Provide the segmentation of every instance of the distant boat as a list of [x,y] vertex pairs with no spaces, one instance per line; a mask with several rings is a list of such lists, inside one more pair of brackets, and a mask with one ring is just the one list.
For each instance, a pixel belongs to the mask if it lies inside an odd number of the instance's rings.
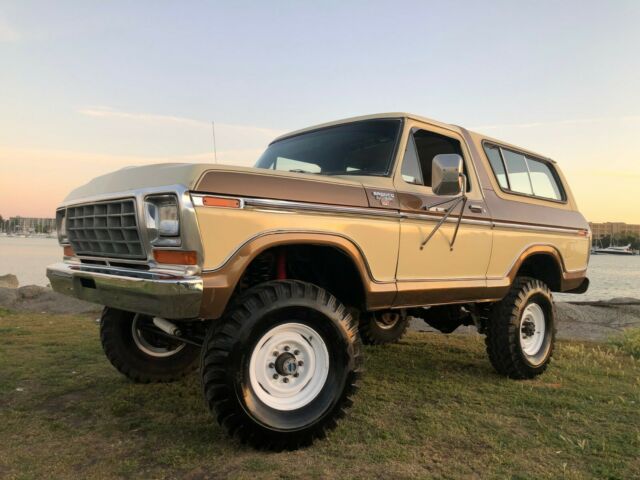
[[636,253],[631,249],[631,245],[630,244],[623,246],[611,246],[604,248],[595,248],[591,251],[595,254],[602,254],[625,255],[635,255]]

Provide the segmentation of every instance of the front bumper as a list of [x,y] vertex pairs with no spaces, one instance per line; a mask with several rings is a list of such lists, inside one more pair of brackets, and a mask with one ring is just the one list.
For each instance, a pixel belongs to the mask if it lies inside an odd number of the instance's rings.
[[58,263],[47,267],[47,275],[54,291],[88,301],[123,310],[171,319],[190,319],[199,317],[203,291],[203,280],[199,277],[177,277],[169,274],[155,273],[142,270],[64,263]]

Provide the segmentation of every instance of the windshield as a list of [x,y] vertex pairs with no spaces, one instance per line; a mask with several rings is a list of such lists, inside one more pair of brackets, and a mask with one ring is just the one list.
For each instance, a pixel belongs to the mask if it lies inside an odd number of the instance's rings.
[[385,176],[389,173],[396,142],[400,131],[401,121],[397,119],[371,120],[339,125],[301,134],[272,143],[258,160],[255,166],[259,168],[326,175],[360,175]]

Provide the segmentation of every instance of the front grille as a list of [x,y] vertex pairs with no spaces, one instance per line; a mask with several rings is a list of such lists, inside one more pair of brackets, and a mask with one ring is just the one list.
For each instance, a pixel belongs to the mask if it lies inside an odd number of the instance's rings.
[[74,251],[77,255],[134,259],[146,259],[139,235],[134,199],[126,199],[67,207],[66,222],[68,239]]

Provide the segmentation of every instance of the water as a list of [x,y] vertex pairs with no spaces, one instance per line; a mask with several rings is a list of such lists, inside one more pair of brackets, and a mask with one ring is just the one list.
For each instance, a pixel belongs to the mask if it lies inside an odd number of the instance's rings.
[[[625,297],[640,298],[640,256],[595,255],[591,257],[588,275],[591,281],[590,290],[584,295],[555,294],[556,299],[566,301],[605,300],[616,297]],[[44,271],[47,265],[61,261],[62,257],[62,249],[58,244],[56,239],[38,238],[0,237],[0,275],[11,273],[16,275],[21,285],[35,284],[45,286],[49,284]]]
[[11,274],[16,275],[21,286],[33,284],[44,286],[49,284],[45,270],[47,265],[62,261],[62,248],[58,244],[57,239],[34,237],[25,238],[19,237],[0,237],[0,275]]

